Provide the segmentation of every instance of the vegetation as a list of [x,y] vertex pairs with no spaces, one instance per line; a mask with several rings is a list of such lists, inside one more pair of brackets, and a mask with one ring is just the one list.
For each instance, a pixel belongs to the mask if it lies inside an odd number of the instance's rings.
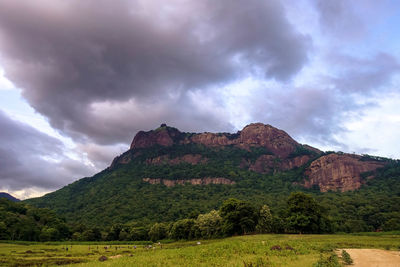
[[[249,151],[232,146],[220,148],[211,148],[196,144],[159,146],[143,149],[131,150],[120,156],[131,159],[127,164],[117,164],[92,177],[82,179],[44,197],[23,201],[32,205],[43,208],[49,208],[64,216],[70,227],[73,240],[142,240],[157,239],[173,229],[183,229],[193,237],[213,238],[220,236],[253,232],[266,233],[316,233],[386,231],[400,230],[400,162],[389,160],[387,166],[374,173],[375,179],[369,179],[365,176],[365,186],[353,192],[334,192],[320,193],[318,188],[306,189],[299,185],[304,178],[305,166],[284,172],[271,171],[271,173],[259,174],[239,166],[244,162],[254,162],[261,155],[271,154],[263,148],[254,147]],[[171,179],[181,179],[211,177],[224,177],[237,183],[230,185],[218,185],[212,184],[205,186],[185,184],[168,187],[162,184],[153,185],[143,181],[144,177]],[[199,154],[208,160],[200,164],[181,163],[173,165],[161,162],[157,164],[149,164],[148,159],[165,156],[173,159],[187,154]],[[217,228],[212,231],[205,229],[206,225],[214,225],[218,222],[221,229]],[[297,155],[311,153],[303,146],[296,151]],[[226,206],[222,208],[227,199],[235,199],[239,201]],[[154,228],[150,237],[149,232],[156,223],[161,223],[160,228]],[[236,224],[232,222],[238,216],[243,219]],[[288,198],[295,192],[300,192],[288,202]],[[176,235],[170,236],[168,238],[181,238]],[[197,217],[201,213],[202,223]],[[188,228],[193,228],[195,232],[189,232]],[[269,208],[262,211],[263,205]]]
[[273,235],[254,235],[240,236],[223,239],[211,240],[191,241],[182,241],[170,243],[152,244],[151,248],[147,245],[139,242],[111,243],[74,243],[68,242],[36,243],[27,242],[23,243],[0,243],[0,266],[15,266],[50,265],[80,263],[73,266],[100,266],[99,258],[104,255],[108,258],[102,265],[129,266],[258,266],[312,266],[325,259],[331,257],[335,249],[348,248],[372,248],[383,249],[388,246],[396,250],[400,244],[398,236],[378,233],[373,235]]
[[343,262],[347,265],[349,265],[353,264],[353,261],[349,254],[346,250],[342,250],[342,253],[341,254]]
[[69,238],[70,234],[69,230],[64,220],[60,218],[52,211],[48,209],[39,209],[17,202],[10,201],[4,198],[0,198],[0,240],[16,240],[39,241],[47,241],[62,240]]

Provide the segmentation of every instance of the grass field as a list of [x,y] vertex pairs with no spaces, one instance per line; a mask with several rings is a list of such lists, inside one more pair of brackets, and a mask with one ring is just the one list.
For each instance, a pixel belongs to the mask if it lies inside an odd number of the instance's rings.
[[[136,243],[136,250],[133,243],[71,243],[66,242],[52,243],[30,243],[26,242],[10,243],[0,243],[0,266],[24,266],[74,264],[74,266],[297,266],[313,266],[319,259],[329,257],[336,248],[375,248],[398,251],[400,247],[400,235],[250,235],[214,240],[200,240],[201,244],[197,244],[198,241],[177,242],[166,244],[154,244],[149,249],[145,243]],[[100,262],[99,257],[104,256],[108,257],[106,261]]]

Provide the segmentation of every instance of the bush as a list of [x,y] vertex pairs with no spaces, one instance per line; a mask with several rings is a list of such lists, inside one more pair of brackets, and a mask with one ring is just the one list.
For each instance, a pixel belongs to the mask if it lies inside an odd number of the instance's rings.
[[321,253],[321,255],[319,261],[314,264],[313,263],[313,267],[340,267],[341,265],[338,260],[338,258],[336,254],[332,254],[326,258],[325,259]]
[[342,250],[342,254],[341,254],[343,262],[347,265],[349,265],[353,264],[353,261],[349,254],[346,250]]

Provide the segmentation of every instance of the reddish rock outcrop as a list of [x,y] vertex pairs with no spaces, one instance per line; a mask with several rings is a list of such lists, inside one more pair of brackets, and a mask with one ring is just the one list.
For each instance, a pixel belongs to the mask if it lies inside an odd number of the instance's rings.
[[321,157],[311,163],[305,174],[307,177],[304,183],[304,187],[310,188],[314,185],[319,185],[320,191],[325,192],[329,190],[339,190],[343,192],[346,191],[358,189],[362,184],[361,173],[375,170],[386,165],[382,162],[370,160],[361,161],[362,156],[347,154],[331,154]]
[[182,134],[180,131],[175,128],[162,125],[161,127],[155,130],[149,131],[147,132],[141,131],[137,133],[132,142],[130,148],[144,148],[153,146],[157,144],[163,146],[170,146],[177,142],[177,140],[181,138]]
[[243,130],[235,134],[223,133],[211,133],[189,134],[182,133],[178,130],[172,127],[164,126],[152,131],[146,132],[140,131],[133,140],[131,145],[131,149],[148,147],[156,145],[169,146],[180,143],[182,144],[195,143],[202,144],[206,146],[219,146],[236,145],[245,149],[249,149],[253,146],[260,146],[264,147],[271,152],[280,157],[286,157],[295,151],[299,144],[294,140],[285,132],[274,127],[260,123],[253,123],[243,128]]
[[280,157],[286,157],[290,154],[294,152],[299,144],[294,140],[285,132],[269,125],[265,125],[261,123],[256,123],[246,126],[240,133],[239,142],[237,143],[244,145],[256,145],[266,147],[267,149]]
[[230,180],[226,178],[220,178],[222,177],[214,178],[206,177],[208,178],[181,179],[177,180],[166,179],[156,178],[143,178],[142,180],[151,184],[163,184],[168,187],[171,187],[177,185],[183,185],[187,184],[198,185],[221,184],[227,185],[231,185],[235,184],[235,181]]
[[248,149],[253,146],[260,146],[264,147],[271,152],[280,157],[285,157],[294,152],[299,144],[294,140],[285,132],[274,127],[260,123],[254,123],[242,128],[244,129],[235,135],[229,134],[220,134],[208,133],[196,134],[185,140],[186,143],[194,142],[195,143],[199,143],[208,146],[217,146],[236,145],[246,149]]

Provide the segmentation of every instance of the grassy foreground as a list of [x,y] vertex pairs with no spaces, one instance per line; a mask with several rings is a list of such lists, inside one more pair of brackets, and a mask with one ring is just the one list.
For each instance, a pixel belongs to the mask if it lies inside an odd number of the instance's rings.
[[[335,248],[375,248],[395,250],[400,250],[400,235],[253,235],[251,236],[243,236],[214,240],[201,240],[199,245],[196,241],[175,242],[161,245],[155,244],[150,248],[142,244],[138,245],[130,244],[115,243],[110,246],[104,243],[91,243],[73,244],[65,242],[45,244],[37,243],[0,243],[0,266],[24,266],[74,264],[74,266],[297,266],[313,266],[321,257],[328,257]],[[106,261],[100,262],[99,257],[103,255],[107,257]]]

